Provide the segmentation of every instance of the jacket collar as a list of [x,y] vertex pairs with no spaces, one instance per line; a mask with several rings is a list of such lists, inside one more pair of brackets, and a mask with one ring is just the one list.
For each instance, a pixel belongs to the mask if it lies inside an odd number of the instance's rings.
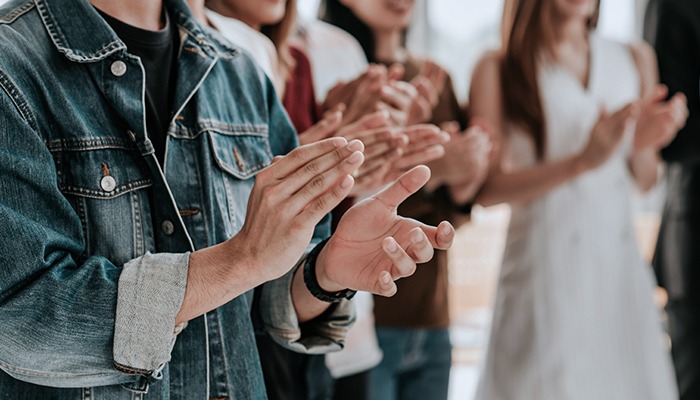
[[[113,54],[126,51],[126,46],[118,37],[87,0],[34,0],[39,14],[52,41],[59,52],[63,54],[71,61],[82,63],[89,63],[102,60]],[[237,53],[229,45],[213,38],[197,23],[184,0],[165,0],[166,7],[170,10],[175,22],[185,33],[193,38],[201,47],[204,53],[211,57],[215,57],[224,53]]]

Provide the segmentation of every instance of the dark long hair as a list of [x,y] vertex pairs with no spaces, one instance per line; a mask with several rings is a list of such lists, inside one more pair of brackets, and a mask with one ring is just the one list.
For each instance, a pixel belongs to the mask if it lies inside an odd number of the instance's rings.
[[344,30],[354,37],[360,44],[367,58],[370,63],[376,62],[375,47],[375,40],[372,30],[361,20],[357,17],[353,11],[338,0],[321,0],[319,8],[319,19]]
[[[533,138],[538,159],[543,160],[546,146],[544,111],[538,86],[537,69],[539,57],[553,55],[554,36],[552,0],[506,0],[502,23],[501,69],[500,71],[503,95],[503,105],[506,119],[525,130]],[[598,0],[596,10],[589,21],[589,29],[593,29],[597,26],[600,3]]]
[[296,25],[297,13],[297,0],[287,0],[286,4],[285,13],[282,19],[275,24],[262,26],[261,31],[264,34],[274,43],[277,53],[282,75],[283,75],[286,81],[288,72],[295,65],[289,50],[289,40],[293,33]]

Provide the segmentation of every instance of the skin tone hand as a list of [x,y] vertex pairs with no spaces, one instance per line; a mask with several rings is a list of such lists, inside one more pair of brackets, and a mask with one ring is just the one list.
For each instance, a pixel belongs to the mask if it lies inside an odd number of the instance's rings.
[[291,269],[301,257],[311,239],[317,223],[348,195],[353,185],[352,175],[363,162],[363,144],[357,139],[349,143],[343,138],[331,138],[297,148],[285,156],[276,157],[271,165],[258,174],[248,202],[246,219],[240,232],[224,243],[193,252],[190,256],[187,286],[182,307],[176,319],[178,325],[224,304],[232,299],[265,282],[280,277]]
[[326,114],[323,119],[305,131],[299,134],[298,138],[301,145],[304,145],[316,142],[333,136],[341,126],[343,115],[342,111],[334,111]]
[[585,149],[579,154],[578,159],[586,170],[594,169],[598,167],[608,160],[618,146],[626,132],[633,129],[639,117],[640,109],[638,103],[632,103],[611,115],[609,115],[604,111],[602,111],[596,124],[593,129],[588,143]]
[[445,86],[447,75],[446,71],[431,61],[426,61],[422,67],[420,73],[409,83],[416,88],[418,94],[414,100],[409,111],[408,118],[408,124],[422,123],[430,120],[434,109],[438,104],[440,96]]
[[352,207],[342,218],[335,233],[319,255],[316,266],[318,281],[321,287],[328,291],[337,291],[347,288],[367,291],[384,296],[392,296],[397,290],[394,281],[412,274],[416,268],[416,264],[429,261],[432,257],[434,248],[441,249],[449,248],[454,237],[454,228],[445,220],[436,227],[431,227],[414,220],[398,216],[396,212],[398,205],[422,187],[429,180],[430,172],[426,166],[419,166],[404,174],[400,179],[384,190]]
[[675,138],[678,131],[684,126],[688,116],[687,98],[681,93],[676,94],[669,101],[663,101],[668,95],[668,88],[664,85],[657,85],[651,93],[641,101],[641,112],[635,133],[634,148],[635,151],[647,149],[659,150],[665,147]]
[[[452,139],[446,148],[445,155],[429,164],[432,172],[432,177],[426,189],[433,190],[442,185],[447,185],[454,201],[460,205],[472,199],[488,175],[489,153],[491,149],[491,144],[489,136],[480,125],[474,125],[463,133],[455,132],[455,127],[443,126],[444,130],[448,132],[452,131]],[[458,123],[456,129],[460,129]]]
[[403,133],[409,138],[409,142],[401,159],[394,163],[394,168],[403,171],[416,165],[427,163],[443,156],[445,152],[444,145],[449,142],[451,138],[449,134],[440,130],[437,126],[424,124],[412,126],[403,129]]

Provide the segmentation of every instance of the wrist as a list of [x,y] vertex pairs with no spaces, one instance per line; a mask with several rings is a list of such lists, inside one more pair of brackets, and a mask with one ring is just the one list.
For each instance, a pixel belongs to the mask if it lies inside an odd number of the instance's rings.
[[592,168],[592,167],[588,161],[587,157],[585,155],[585,151],[584,151],[571,159],[571,168],[575,176],[579,175],[586,172]]
[[315,274],[317,283],[321,289],[327,292],[338,292],[346,289],[346,287],[337,283],[328,276],[328,271],[327,254],[332,243],[327,243],[321,250],[315,260]]
[[[337,303],[344,299],[351,299],[357,291],[348,289],[334,283],[334,281],[327,279],[326,275],[322,272],[321,279],[324,283],[325,287],[320,285],[316,268],[319,253],[324,249],[329,240],[328,238],[315,247],[309,254],[304,262],[303,271],[303,277],[304,283],[310,294],[318,300],[328,303]],[[323,271],[322,267],[320,270]]]

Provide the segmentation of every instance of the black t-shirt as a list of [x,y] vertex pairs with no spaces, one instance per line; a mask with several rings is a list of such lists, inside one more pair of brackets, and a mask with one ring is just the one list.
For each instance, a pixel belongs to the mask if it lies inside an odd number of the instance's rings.
[[179,47],[179,38],[177,26],[171,22],[167,12],[163,12],[166,23],[165,28],[159,31],[151,31],[138,28],[118,20],[98,10],[101,15],[125,44],[129,53],[140,57],[145,70],[146,78],[146,125],[148,135],[153,144],[157,158],[162,163],[164,159],[166,136],[171,117],[171,111],[176,84],[177,74],[177,59]]

